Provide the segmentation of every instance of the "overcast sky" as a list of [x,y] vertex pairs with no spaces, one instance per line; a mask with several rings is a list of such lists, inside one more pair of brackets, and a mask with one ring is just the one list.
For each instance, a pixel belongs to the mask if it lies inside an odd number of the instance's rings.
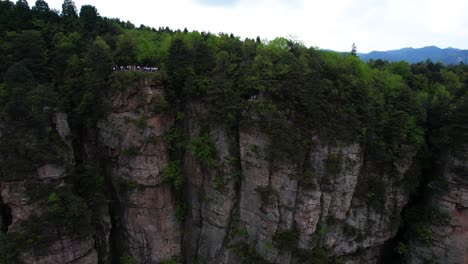
[[[468,49],[468,0],[308,0],[161,0],[75,0],[78,11],[83,4],[93,4],[102,16],[119,18],[125,21],[129,20],[137,26],[141,24],[153,27],[167,26],[173,29],[185,29],[203,31],[233,33],[237,36],[253,38],[259,36],[263,39],[272,39],[279,36],[294,36],[309,46],[340,51],[350,51],[352,43],[356,43],[358,52],[369,52],[373,50],[384,50],[435,45],[442,48],[451,47]],[[60,10],[63,0],[46,0],[52,8]],[[34,4],[35,0],[30,0],[30,5]]]

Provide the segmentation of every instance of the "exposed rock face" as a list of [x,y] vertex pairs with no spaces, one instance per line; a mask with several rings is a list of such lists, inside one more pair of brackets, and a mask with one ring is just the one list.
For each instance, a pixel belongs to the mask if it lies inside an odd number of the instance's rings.
[[240,132],[239,141],[241,157],[241,162],[243,179],[241,189],[240,209],[239,210],[240,218],[248,234],[247,241],[254,246],[259,253],[263,255],[270,261],[280,262],[280,257],[289,258],[289,255],[281,256],[279,251],[273,247],[273,240],[272,236],[281,228],[285,230],[291,229],[293,220],[292,213],[296,201],[297,181],[289,178],[294,172],[292,168],[286,165],[277,171],[271,171],[269,162],[265,160],[266,154],[266,147],[270,144],[270,140],[267,136],[253,128],[251,132]]
[[23,252],[19,257],[20,263],[28,263],[43,264],[56,263],[79,264],[91,264],[98,263],[98,255],[94,247],[94,241],[92,238],[76,239],[65,237],[55,242],[47,249],[47,254],[43,255],[38,255],[31,252]]
[[1,195],[5,204],[10,208],[11,212],[11,217],[12,221],[10,226],[8,226],[8,230],[11,231],[15,230],[21,226],[21,223],[29,219],[35,208],[30,202],[30,200],[25,193],[26,191],[23,182],[5,182],[0,185],[1,189]]
[[[54,263],[93,264],[98,263],[98,256],[94,246],[94,239],[92,236],[86,237],[73,237],[65,234],[61,235],[59,231],[61,227],[57,227],[54,234],[48,234],[51,239],[46,247],[38,251],[28,249],[19,253],[18,258],[19,263]],[[4,223],[3,230],[11,233],[21,231],[26,222],[30,221],[33,216],[41,215],[43,211],[42,205],[31,199],[24,180],[16,180],[17,177],[11,177],[15,180],[0,182],[0,193],[2,205],[8,208],[8,216],[2,216],[2,219],[11,218],[11,223]],[[63,158],[63,163],[58,164],[54,163],[47,163],[33,171],[29,172],[26,176],[29,180],[38,185],[40,184],[53,182],[58,185],[65,185],[64,179],[70,174],[70,167],[73,166],[73,150],[70,138],[71,137],[66,115],[59,113],[54,115],[53,120],[56,130],[63,142],[68,148]]]
[[[355,253],[358,249],[365,250],[379,247],[396,234],[398,223],[392,223],[407,202],[408,194],[398,181],[408,169],[415,152],[408,148],[402,158],[399,174],[392,177],[386,174],[378,175],[368,172],[372,164],[364,159],[359,144],[331,144],[316,138],[317,146],[310,150],[310,160],[315,176],[307,186],[295,179],[301,174],[292,164],[284,163],[278,169],[272,170],[272,165],[265,159],[267,146],[275,143],[259,130],[254,129],[240,132],[240,148],[243,179],[242,183],[240,203],[240,218],[247,232],[247,241],[263,256],[270,262],[279,263],[290,263],[293,253],[275,248],[274,234],[293,230],[297,232],[297,248],[307,250],[322,248],[331,256],[344,256]],[[383,193],[377,194],[383,196],[381,208],[367,204],[368,197],[356,192],[356,185],[374,177],[379,178]],[[378,260],[373,258],[365,260],[367,264],[371,259]]]
[[[408,146],[400,146],[399,158],[392,164],[393,172],[380,168],[380,163],[365,156],[366,147],[356,142],[337,142],[315,136],[302,165],[287,159],[273,162],[269,159],[269,147],[278,142],[259,127],[227,128],[201,119],[207,112],[201,102],[189,102],[184,108],[183,130],[187,141],[207,133],[213,142],[216,152],[216,166],[207,166],[188,149],[181,156],[182,173],[184,180],[183,197],[187,210],[184,224],[176,219],[178,200],[173,188],[163,180],[163,171],[170,162],[169,149],[163,139],[176,122],[172,113],[153,110],[154,101],[165,97],[161,86],[145,80],[140,87],[127,87],[121,90],[110,89],[104,99],[109,111],[99,122],[93,139],[86,139],[82,150],[89,160],[104,157],[106,178],[110,184],[109,205],[97,208],[97,230],[94,236],[80,237],[58,236],[41,255],[31,251],[21,252],[18,257],[22,263],[110,263],[117,256],[129,257],[139,263],[156,263],[170,259],[182,259],[187,263],[214,263],[227,264],[263,260],[270,263],[301,263],[319,256],[330,259],[338,259],[348,264],[378,263],[384,242],[395,236],[401,211],[408,201],[408,192],[401,182],[411,165],[416,151]],[[415,241],[411,244],[413,264],[435,257],[441,263],[467,263],[468,212],[467,179],[460,176],[460,167],[466,175],[466,160],[453,157],[445,173],[449,186],[448,191],[433,199],[436,206],[452,215],[449,225],[432,225],[434,244],[430,247]],[[8,207],[12,223],[5,223],[5,210],[0,210],[0,227],[13,233],[35,213],[41,213],[41,207],[28,198],[24,181],[0,182],[0,207]],[[57,133],[70,150],[64,164],[44,164],[30,174],[37,181],[64,184],[75,160],[66,114],[54,114],[53,119]]]
[[120,243],[121,255],[128,255],[140,263],[156,263],[180,254],[180,243],[181,237],[178,223],[175,218],[176,210],[174,196],[170,187],[162,182],[162,170],[168,163],[168,154],[162,137],[171,126],[174,118],[167,114],[151,114],[147,108],[154,96],[161,96],[161,90],[147,83],[141,88],[129,88],[123,91],[114,91],[109,95],[111,111],[98,125],[99,129],[99,143],[105,151],[107,162],[106,169],[115,191],[115,202],[118,206],[119,232],[120,236],[116,238]]
[[[186,199],[190,208],[187,217],[184,245],[186,249],[186,258],[190,264],[195,258],[204,263],[223,263],[224,254],[227,246],[227,239],[232,211],[235,205],[235,190],[234,177],[236,170],[235,165],[237,161],[237,153],[233,153],[233,145],[238,144],[225,128],[215,127],[211,129],[210,137],[213,139],[218,156],[219,168],[204,168],[192,153],[187,152],[184,159],[183,172],[187,182],[186,187]],[[186,129],[190,138],[199,136],[200,132],[200,125],[196,118],[187,120]],[[186,116],[200,116],[204,110],[199,104],[191,103],[187,109]]]
[[430,261],[437,263],[468,263],[468,165],[467,161],[468,153],[464,152],[450,155],[447,160],[445,169],[442,176],[447,183],[446,187],[436,193],[431,200],[431,205],[435,211],[442,215],[444,219],[439,219],[439,221],[435,221],[429,225],[430,235],[429,241],[424,242],[416,240],[411,241],[409,249],[411,263],[426,263]]
[[61,138],[63,142],[64,142],[71,148],[72,148],[71,137],[71,132],[67,119],[67,114],[63,113],[55,113],[52,118],[54,125],[55,123],[56,130]]

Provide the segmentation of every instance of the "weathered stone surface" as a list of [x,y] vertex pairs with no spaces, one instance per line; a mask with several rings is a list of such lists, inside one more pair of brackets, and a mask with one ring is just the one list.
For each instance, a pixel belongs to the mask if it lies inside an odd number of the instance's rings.
[[125,193],[120,201],[122,205],[121,219],[124,247],[129,251],[128,254],[134,257],[138,263],[155,263],[173,256],[180,254],[180,236],[176,219],[175,218],[175,203],[170,189],[165,186],[157,187],[142,187],[138,190],[130,190]]
[[52,118],[54,125],[55,123],[56,130],[63,142],[65,142],[70,149],[72,149],[71,135],[71,131],[69,127],[67,118],[68,118],[66,113],[55,113]]
[[76,239],[68,237],[62,237],[46,249],[43,254],[38,254],[31,252],[23,252],[18,256],[19,263],[30,264],[48,264],[52,263],[75,264],[98,264],[98,256],[96,251],[94,248],[94,239],[90,238]]
[[37,207],[30,203],[30,199],[27,197],[24,182],[4,182],[0,184],[1,192],[1,196],[4,202],[11,210],[12,223],[8,228],[9,231],[14,231],[21,227],[21,223],[29,219],[29,218],[35,211],[37,214]]
[[442,176],[447,183],[446,188],[433,196],[431,200],[431,206],[441,214],[448,216],[448,221],[443,221],[433,222],[428,225],[431,232],[431,241],[430,245],[422,242],[415,239],[410,242],[409,250],[411,263],[417,264],[429,261],[433,261],[437,263],[468,263],[468,179],[466,176],[468,173],[467,153],[452,154],[448,156],[445,169]]
[[145,110],[153,95],[161,93],[157,88],[144,85],[143,87],[126,89],[122,91],[115,91],[107,97],[111,100],[107,103],[112,107],[110,114],[98,122],[99,144],[105,152],[108,161],[107,165],[108,176],[112,183],[119,208],[120,230],[119,230],[122,249],[126,251],[119,254],[132,256],[138,263],[156,263],[180,254],[181,235],[179,225],[175,217],[176,211],[174,196],[169,185],[162,183],[162,170],[168,163],[168,152],[164,143],[162,137],[172,125],[173,119],[169,114],[161,115],[150,114]]
[[[316,175],[320,181],[320,188],[323,192],[322,197],[323,202],[322,207],[322,218],[331,217],[341,220],[345,218],[346,214],[349,209],[356,185],[358,181],[359,171],[363,162],[359,144],[346,144],[334,143],[338,146],[329,146],[329,144],[319,142],[318,146],[312,152],[311,157],[315,170]],[[337,162],[336,174],[327,169],[327,163]],[[333,158],[337,161],[328,161]]]
[[[329,143],[318,138],[314,139],[316,144],[310,151],[310,162],[313,168],[313,179],[308,179],[308,186],[297,181],[301,176],[288,161],[272,170],[272,165],[265,159],[267,146],[275,142],[255,128],[248,130],[240,131],[239,140],[243,180],[242,182],[239,212],[241,221],[247,232],[246,242],[254,247],[258,253],[268,260],[275,263],[288,263],[295,260],[294,256],[277,248],[273,239],[275,233],[296,229],[298,236],[297,247],[306,250],[311,250],[315,247],[323,247],[332,257],[345,256],[356,253],[359,249],[363,252],[373,252],[395,235],[398,227],[397,218],[408,199],[408,191],[399,182],[411,165],[415,153],[414,149],[402,145],[400,160],[396,160],[397,175],[382,175],[372,174],[372,162],[365,160],[359,144]],[[359,183],[369,177],[377,177],[382,180],[383,192],[378,194],[384,197],[381,209],[368,205],[356,190]],[[370,257],[361,256],[369,263],[376,262],[377,253]]]
[[[378,165],[364,157],[365,146],[357,143],[332,142],[318,137],[311,139],[316,144],[308,150],[305,162],[311,163],[312,171],[305,185],[302,170],[298,164],[287,159],[271,164],[268,158],[268,147],[276,141],[256,126],[235,131],[201,119],[207,114],[203,104],[191,102],[184,106],[184,130],[187,141],[207,131],[216,146],[218,166],[205,167],[189,149],[183,154],[182,169],[184,180],[183,198],[188,206],[184,227],[176,219],[177,203],[174,190],[163,181],[163,168],[169,164],[169,152],[163,138],[174,124],[173,114],[153,113],[150,105],[155,96],[164,97],[160,84],[151,84],[146,80],[127,89],[109,90],[104,100],[111,110],[98,123],[97,129],[89,132],[92,138],[83,142],[84,154],[90,159],[104,157],[107,177],[112,188],[113,223],[106,206],[98,207],[96,239],[60,237],[41,255],[23,251],[19,258],[24,263],[98,263],[110,263],[110,255],[130,255],[138,263],[155,263],[185,254],[185,262],[233,264],[242,262],[245,256],[238,256],[231,248],[237,244],[248,245],[255,253],[272,263],[298,263],[297,251],[279,247],[275,236],[283,232],[297,233],[297,241],[288,241],[294,247],[308,253],[320,249],[331,258],[343,256],[347,264],[378,263],[383,243],[396,235],[398,216],[408,200],[408,192],[401,182],[411,165],[416,151],[408,146],[401,146],[400,158],[394,161],[395,174],[374,169]],[[442,263],[467,263],[468,211],[467,179],[459,174],[460,167],[466,172],[466,160],[452,158],[444,175],[449,183],[448,191],[434,200],[434,205],[452,216],[449,224],[431,226],[434,236],[434,245],[429,247],[414,241],[410,244],[412,263],[421,263],[425,259],[435,259]],[[0,182],[1,201],[11,209],[12,223],[7,230],[12,231],[41,209],[27,198],[23,181]],[[46,164],[37,169],[34,179],[46,182],[63,180],[69,173],[69,164]],[[72,149],[66,114],[58,113],[53,116],[53,121],[62,140]],[[358,192],[369,178],[378,179],[381,193],[375,194]],[[113,236],[122,252],[113,252],[109,241],[111,228],[118,228]],[[384,198],[377,207],[374,203],[372,195],[380,195]],[[242,180],[239,186],[235,183],[239,172]]]
[[40,180],[54,180],[62,178],[66,176],[67,176],[66,169],[60,166],[53,164],[47,164],[37,169],[37,174]]
[[[402,164],[396,173],[390,174],[384,172],[381,174],[376,174],[375,165],[370,161],[364,161],[358,180],[362,185],[369,178],[377,179],[377,182],[371,184],[378,184],[380,187],[371,192],[366,192],[356,193],[352,198],[351,205],[344,220],[333,224],[334,228],[325,236],[324,245],[328,248],[336,255],[342,255],[349,254],[359,249],[364,249],[369,250],[376,247],[380,247],[386,241],[395,236],[398,228],[398,221],[401,211],[408,201],[408,192],[405,186],[400,183],[404,173],[410,168],[411,161],[415,154],[415,149],[403,147],[400,157],[395,163]],[[375,199],[381,200],[380,204],[376,203]],[[372,193],[376,190],[380,193]]]
[[[227,128],[217,127],[211,128],[210,137],[215,145],[219,165],[218,168],[207,168],[202,166],[192,153],[187,152],[184,159],[184,165],[183,169],[184,177],[187,183],[186,188],[186,195],[190,210],[187,219],[184,244],[187,251],[187,261],[190,263],[195,255],[199,261],[206,263],[222,263],[224,256],[231,217],[231,213],[235,205],[235,191],[234,180],[237,158],[237,153],[232,153],[232,144],[237,144],[233,138],[228,133]],[[200,130],[196,117],[186,122],[186,128],[190,137],[194,137],[199,136]],[[191,104],[188,108],[186,115],[191,116],[199,115],[203,109],[196,104]]]
[[310,247],[310,240],[311,236],[315,233],[320,216],[321,210],[321,197],[322,193],[318,190],[309,190],[308,188],[300,187],[297,195],[296,210],[294,216],[294,220],[296,224],[296,228],[299,234],[298,247],[302,249],[306,249]]
[[[240,220],[244,225],[248,235],[247,242],[252,245],[261,254],[270,261],[274,261],[278,256],[278,250],[273,247],[273,242],[272,238],[279,228],[280,216],[279,200],[277,190],[273,189],[272,185],[269,162],[265,158],[268,144],[271,144],[267,135],[253,129],[252,131],[240,131],[239,139],[241,164],[243,178],[241,187],[240,208],[239,206]],[[286,179],[289,175],[283,175]]]
[[98,253],[99,263],[105,264],[110,263],[113,253],[111,250],[111,246],[110,235],[112,227],[112,223],[110,217],[109,208],[109,204],[102,205],[104,206],[100,206],[95,210],[97,210],[96,214],[97,218],[95,240],[95,247]]

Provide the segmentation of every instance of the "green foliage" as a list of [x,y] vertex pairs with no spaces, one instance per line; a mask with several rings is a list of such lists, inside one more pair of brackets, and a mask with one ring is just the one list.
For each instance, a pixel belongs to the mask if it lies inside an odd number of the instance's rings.
[[171,156],[175,156],[170,154],[178,151],[178,150],[184,146],[185,146],[183,134],[181,129],[175,126],[173,126],[168,132],[164,134],[163,139],[165,143],[167,148],[169,149],[170,155]]
[[165,259],[167,260],[163,260],[158,263],[160,264],[176,264],[177,262],[175,260],[171,259]]
[[135,190],[142,186],[137,183],[131,181],[120,177],[120,178],[117,179],[117,182],[120,190],[124,192],[130,192]]
[[175,216],[179,223],[181,224],[185,223],[186,215],[187,217],[188,211],[189,209],[187,204],[179,200],[176,204],[176,211]]
[[326,160],[325,160],[327,172],[332,176],[336,176],[341,170],[343,162],[344,162],[343,155],[342,153],[336,153],[330,152],[330,154],[329,152]]
[[169,104],[165,99],[164,97],[160,95],[157,95],[153,97],[151,103],[151,111],[152,111],[157,114],[160,114],[166,112],[170,109],[170,105]]
[[244,264],[256,263],[257,264],[269,264],[270,262],[268,261],[250,245],[246,243],[239,243],[232,246],[232,248],[233,252],[240,258],[240,262]]
[[400,242],[398,242],[395,248],[395,252],[399,255],[404,256],[408,254],[408,248],[404,243]]
[[279,195],[277,191],[270,185],[266,186],[258,186],[255,190],[259,195],[263,206],[267,205],[269,204],[271,200],[269,200],[273,197],[277,198]]
[[298,257],[299,263],[304,263],[304,264],[308,263],[313,264],[323,264],[334,263],[332,262],[331,262],[327,255],[327,251],[324,249],[320,247],[316,247],[311,250],[299,250],[298,253]]
[[33,214],[27,221],[21,223],[20,228],[5,234],[0,232],[0,262],[10,263],[15,262],[17,254],[26,250],[34,250],[38,252],[50,246],[52,242],[64,235],[77,237],[90,235],[93,230],[91,224],[91,212],[83,199],[72,192],[69,188],[63,187],[58,187],[41,199],[36,201],[41,205],[42,211],[40,215]]
[[[89,230],[90,209],[105,200],[102,165],[82,160],[80,147],[84,137],[93,134],[98,121],[107,113],[102,98],[111,92],[130,93],[147,85],[153,88],[164,88],[165,97],[155,96],[145,111],[158,114],[174,109],[175,125],[162,137],[169,152],[169,164],[163,171],[164,176],[179,193],[177,199],[177,217],[182,222],[188,210],[181,193],[183,182],[179,164],[187,150],[205,167],[217,172],[220,166],[215,145],[207,132],[188,140],[183,131],[187,123],[184,117],[185,107],[192,102],[199,102],[206,110],[202,119],[233,131],[247,131],[258,128],[269,137],[270,143],[265,149],[266,158],[275,170],[285,163],[296,165],[295,176],[303,187],[313,188],[316,180],[314,167],[306,162],[313,145],[311,139],[316,137],[323,141],[361,144],[365,160],[373,169],[358,186],[357,194],[375,208],[381,208],[386,199],[384,181],[375,175],[396,176],[395,161],[404,158],[403,152],[409,148],[418,150],[419,166],[413,166],[402,180],[411,191],[419,184],[434,178],[441,159],[449,148],[460,158],[464,158],[468,132],[467,66],[446,66],[428,61],[410,65],[403,62],[391,63],[378,60],[365,64],[355,56],[306,48],[297,41],[278,38],[266,44],[250,39],[241,40],[233,35],[173,31],[167,28],[153,29],[143,26],[137,29],[132,23],[101,17],[94,6],[83,5],[79,15],[72,0],[63,1],[61,16],[51,10],[43,0],[38,0],[31,10],[26,1],[0,1],[0,139],[0,177],[2,181],[25,180],[28,196],[43,203],[46,208],[38,223],[46,223],[42,230],[32,224],[22,232],[7,235],[12,244],[0,243],[0,247],[9,247],[11,258],[20,250],[44,239],[44,230],[52,230],[52,224],[74,230]],[[71,128],[77,163],[66,182],[74,187],[64,192],[55,183],[41,184],[29,176],[44,164],[70,164],[69,147],[61,140],[52,123],[52,114],[65,111]],[[325,162],[329,175],[337,175],[349,163],[338,153],[330,153]],[[160,72],[112,71],[112,65],[158,65]],[[407,222],[420,223],[423,217],[433,221],[448,221],[443,213],[426,210]],[[263,204],[267,203],[278,193],[269,186],[257,189]],[[263,261],[251,248],[242,246],[245,261]],[[214,177],[215,185],[220,191],[228,178],[218,174]],[[310,256],[326,261],[326,254],[318,247]],[[422,241],[429,241],[426,228],[415,228]],[[138,155],[138,149],[131,148],[121,151],[126,156]],[[141,129],[147,125],[144,117],[134,121]],[[321,239],[322,227],[314,235],[315,242]],[[240,173],[234,172],[228,177],[240,179]],[[138,188],[138,184],[126,183],[128,188]],[[456,173],[462,175],[464,171],[459,168]]]
[[62,15],[65,16],[77,17],[77,10],[74,1],[70,0],[64,0],[64,1],[62,5]]
[[136,126],[140,129],[142,129],[146,128],[147,124],[147,119],[145,115],[140,115],[138,119],[134,120],[133,121]]
[[385,183],[382,179],[375,175],[365,178],[364,182],[360,183],[357,191],[357,195],[362,199],[366,201],[368,205],[372,206],[377,210],[383,210],[386,199],[386,188]]
[[140,149],[139,148],[134,146],[131,146],[121,151],[122,155],[130,157],[134,157],[138,155],[140,153]]
[[273,238],[273,242],[274,242],[276,247],[280,249],[287,250],[292,250],[296,249],[298,243],[298,239],[299,233],[295,230],[287,230],[285,231],[278,231],[274,234]]
[[30,179],[25,181],[26,194],[27,194],[30,199],[35,201],[44,199],[51,195],[50,190],[55,188],[54,184],[50,183],[45,183],[37,181],[37,180]]
[[45,218],[52,223],[58,224],[58,226],[64,227],[72,233],[83,235],[89,234],[92,230],[90,223],[91,212],[83,198],[72,193],[68,190],[62,188],[53,193],[48,197],[47,206],[47,210],[43,216]]
[[120,257],[120,264],[134,264],[138,263],[136,261],[132,256],[128,255],[123,255],[125,256]]
[[298,178],[300,182],[305,188],[309,188],[312,189],[316,187],[316,175],[314,167],[309,165],[304,165],[304,172]]
[[54,204],[58,202],[59,200],[59,198],[56,192],[52,192],[49,197],[48,199],[48,203]]
[[343,226],[343,232],[346,236],[353,237],[358,236],[360,233],[360,229],[345,223]]
[[163,182],[170,184],[175,190],[178,193],[182,191],[183,181],[183,177],[181,171],[181,164],[179,160],[175,161],[171,161],[168,165],[163,168],[162,172],[162,176]]
[[415,225],[415,232],[417,236],[417,239],[429,246],[432,245],[432,233],[430,229],[427,224],[423,223],[419,223]]
[[327,232],[327,229],[325,225],[318,225],[315,232],[313,234],[311,239],[311,243],[316,246],[322,239]]
[[[79,196],[83,197],[90,208],[94,209],[107,204],[107,199],[105,193],[105,183],[104,172],[99,162],[95,161],[86,161],[76,167],[71,176],[75,190]],[[94,213],[92,217],[97,217]]]
[[217,153],[215,145],[208,133],[206,133],[200,136],[191,138],[187,145],[187,150],[189,150],[201,164],[207,168],[216,168],[220,165],[217,159]]

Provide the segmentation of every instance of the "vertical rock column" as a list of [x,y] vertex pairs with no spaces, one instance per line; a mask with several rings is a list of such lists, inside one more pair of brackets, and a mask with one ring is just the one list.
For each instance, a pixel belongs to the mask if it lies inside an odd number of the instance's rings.
[[117,237],[111,238],[118,242],[119,253],[124,257],[132,258],[138,263],[156,263],[180,255],[180,229],[175,217],[176,213],[175,199],[170,186],[163,183],[162,170],[168,163],[168,154],[162,137],[169,129],[173,123],[172,115],[165,113],[156,113],[150,108],[153,100],[163,100],[163,91],[160,86],[151,85],[147,80],[142,87],[125,87],[125,90],[112,90],[107,98],[111,112],[98,124],[99,132],[99,143],[107,158],[106,172],[115,192],[113,203],[113,207],[118,209],[114,216],[114,221]]
[[[188,204],[188,209],[184,242],[187,263],[193,263],[195,259],[203,263],[223,263],[227,247],[227,239],[232,212],[236,203],[235,196],[235,181],[238,158],[237,153],[232,152],[236,143],[236,137],[225,128],[210,124],[208,135],[214,144],[217,156],[217,164],[216,168],[203,166],[193,153],[187,151],[184,158],[183,167],[184,180],[186,181],[185,198]],[[199,104],[189,103],[186,112],[186,131],[189,139],[200,136],[200,122],[198,117],[203,114],[203,108]]]
[[[26,179],[34,185],[33,187],[39,187],[49,183],[52,186],[67,186],[65,179],[69,176],[74,164],[74,160],[73,147],[70,140],[71,136],[67,120],[67,115],[64,113],[55,113],[52,118],[55,127],[52,127],[63,142],[55,144],[62,144],[67,147],[62,148],[61,161],[51,162],[45,163],[41,166],[32,170],[24,171],[17,175],[8,175],[12,180],[0,181],[0,193],[3,203],[0,207],[4,208],[3,212],[9,214],[3,216],[3,219],[8,219],[8,226],[3,226],[3,229],[9,233],[23,232],[26,225],[32,221],[37,221],[35,217],[40,217],[44,213],[44,209],[43,205],[31,199],[26,184]],[[33,247],[18,251],[17,259],[19,263],[34,263],[38,264],[55,263],[63,263],[98,264],[98,256],[94,246],[94,240],[91,235],[82,237],[78,234],[71,234],[63,230],[64,226],[56,226],[51,230],[46,230],[47,234],[43,234],[47,241],[39,239]],[[34,138],[37,135],[31,134],[32,135],[25,134],[23,138],[28,139]],[[44,247],[39,251],[34,248],[43,246]],[[58,147],[51,144],[50,149]]]
[[439,214],[439,216],[434,218],[432,222],[428,224],[429,237],[423,241],[414,238],[409,244],[410,262],[415,264],[431,262],[438,263],[468,263],[468,165],[467,160],[468,154],[465,147],[465,153],[453,153],[447,158],[447,162],[442,177],[446,182],[446,187],[436,183],[431,183],[432,188],[438,188],[433,191],[435,193],[430,201],[433,209],[433,214]]

